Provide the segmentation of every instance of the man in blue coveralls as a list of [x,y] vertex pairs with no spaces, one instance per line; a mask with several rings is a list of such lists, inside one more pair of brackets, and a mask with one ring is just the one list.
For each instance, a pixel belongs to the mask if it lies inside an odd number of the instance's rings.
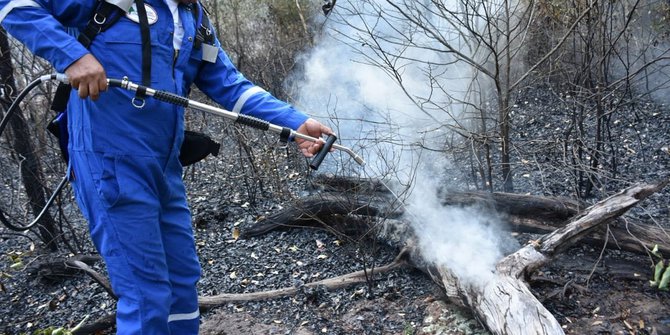
[[[117,330],[119,334],[197,334],[199,319],[196,284],[200,276],[200,268],[196,253],[185,189],[181,178],[182,168],[178,158],[184,132],[184,108],[148,98],[142,109],[131,105],[132,93],[121,89],[107,89],[106,79],[127,77],[134,82],[146,81],[147,70],[141,31],[148,25],[150,41],[150,82],[144,85],[181,95],[188,95],[192,83],[226,109],[251,115],[314,137],[332,133],[330,129],[252,84],[238,72],[215,38],[206,46],[197,37],[203,21],[206,29],[212,29],[200,5],[194,0],[103,0],[122,9],[114,24],[98,32],[86,49],[72,33],[73,28],[83,31],[92,18],[104,22],[98,15],[100,0],[0,0],[0,20],[5,29],[37,55],[47,59],[58,72],[66,72],[73,90],[67,106],[69,141],[68,146],[71,180],[79,206],[88,221],[92,239],[106,263],[114,291],[119,297],[117,308]],[[304,155],[310,157],[318,151],[322,144],[303,141],[297,143]]]

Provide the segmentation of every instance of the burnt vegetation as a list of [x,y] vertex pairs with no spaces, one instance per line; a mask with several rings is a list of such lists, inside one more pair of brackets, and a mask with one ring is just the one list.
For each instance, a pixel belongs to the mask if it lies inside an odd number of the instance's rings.
[[[262,87],[330,124],[344,141],[370,161],[365,169],[334,151],[320,172],[311,171],[292,143],[194,111],[187,114],[187,129],[206,133],[222,145],[221,153],[184,169],[203,275],[200,285],[203,334],[661,334],[670,333],[670,294],[662,283],[670,254],[670,191],[665,187],[670,177],[670,109],[668,105],[670,48],[669,3],[664,1],[533,0],[511,1],[377,1],[339,2],[327,18],[321,11],[321,1],[286,0],[278,1],[204,1],[223,46],[243,74]],[[79,333],[114,333],[114,296],[105,277],[105,268],[88,239],[87,227],[67,186],[44,217],[31,229],[17,232],[0,225],[0,334],[50,334],[59,327]],[[66,170],[55,139],[44,130],[54,116],[48,106],[55,86],[48,83],[34,89],[0,139],[0,209],[6,218],[22,226],[34,220]],[[435,259],[441,246],[425,247],[421,240],[424,214],[416,210],[415,194],[428,193],[435,187],[436,207],[460,209],[483,219],[485,228],[499,224],[500,256],[481,277],[486,283]],[[22,87],[51,68],[5,34],[0,34],[2,116]],[[397,96],[385,96],[387,111],[370,100],[357,101],[351,79],[364,67],[377,70],[368,80],[396,88]],[[314,62],[340,70],[342,82],[328,82],[324,91],[312,77]],[[403,96],[408,122],[396,116],[393,101]],[[457,219],[444,214],[438,223],[452,229]],[[322,98],[317,105],[305,102],[306,90]],[[197,90],[189,98],[208,102]],[[409,152],[426,160],[403,158]],[[437,166],[424,176],[424,165]],[[417,138],[407,136],[407,129],[416,130]]]

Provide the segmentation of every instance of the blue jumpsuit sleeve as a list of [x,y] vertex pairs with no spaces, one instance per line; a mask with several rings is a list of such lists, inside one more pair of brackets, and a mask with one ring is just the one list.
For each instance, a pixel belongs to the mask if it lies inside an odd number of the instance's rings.
[[[40,7],[29,6],[25,7],[17,7],[11,10],[2,22],[2,26],[15,38],[19,40],[35,54],[49,61],[58,72],[62,72],[74,62],[89,52],[78,42],[76,38],[68,33],[66,27],[80,27],[85,25],[92,14],[97,1],[59,0],[34,0]],[[0,0],[0,8],[7,6],[12,0]]]
[[226,54],[221,48],[217,39],[218,53],[216,62],[212,63],[204,61],[194,82],[199,89],[226,109],[238,113],[248,114],[272,123],[295,130],[307,120],[308,116],[304,113],[295,109],[292,105],[280,100],[252,83],[239,72]]

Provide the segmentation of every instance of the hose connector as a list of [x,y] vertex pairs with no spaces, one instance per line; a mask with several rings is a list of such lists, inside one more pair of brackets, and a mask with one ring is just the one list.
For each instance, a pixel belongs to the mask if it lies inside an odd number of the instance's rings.
[[64,84],[69,84],[69,79],[66,74],[62,73],[57,73],[53,75],[52,74],[52,79],[55,80],[56,80]]
[[69,80],[66,74],[60,73],[51,73],[53,74],[49,74],[40,76],[38,80],[41,82],[52,81],[50,80],[55,80],[64,84],[69,84]]

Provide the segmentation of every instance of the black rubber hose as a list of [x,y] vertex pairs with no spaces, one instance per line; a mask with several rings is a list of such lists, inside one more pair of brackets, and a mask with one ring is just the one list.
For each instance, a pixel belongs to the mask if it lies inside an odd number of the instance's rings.
[[56,198],[59,193],[61,192],[68,180],[67,176],[62,179],[57,188],[53,193],[36,218],[30,223],[24,226],[19,225],[11,223],[5,216],[3,211],[0,208],[0,221],[8,228],[15,231],[24,231],[30,229],[35,226],[46,212],[48,208],[52,205]]
[[37,86],[42,83],[42,78],[38,78],[30,83],[19,95],[13,102],[7,110],[5,115],[0,123],[0,136],[2,135],[9,121],[12,116],[16,111],[18,106],[25,97],[29,94],[31,90]]
[[[4,212],[0,208],[0,222],[11,230],[18,231],[24,231],[33,228],[44,214],[47,208],[54,202],[56,197],[64,187],[67,181],[67,176],[60,183],[57,188],[47,202],[38,216],[30,223],[24,226],[11,223],[9,219],[6,217]],[[19,105],[31,91],[34,88],[43,82],[43,76],[31,82],[31,83],[23,89],[7,110],[5,115],[0,123],[0,135],[1,137],[10,119],[17,110]],[[53,75],[51,79],[57,79]]]

